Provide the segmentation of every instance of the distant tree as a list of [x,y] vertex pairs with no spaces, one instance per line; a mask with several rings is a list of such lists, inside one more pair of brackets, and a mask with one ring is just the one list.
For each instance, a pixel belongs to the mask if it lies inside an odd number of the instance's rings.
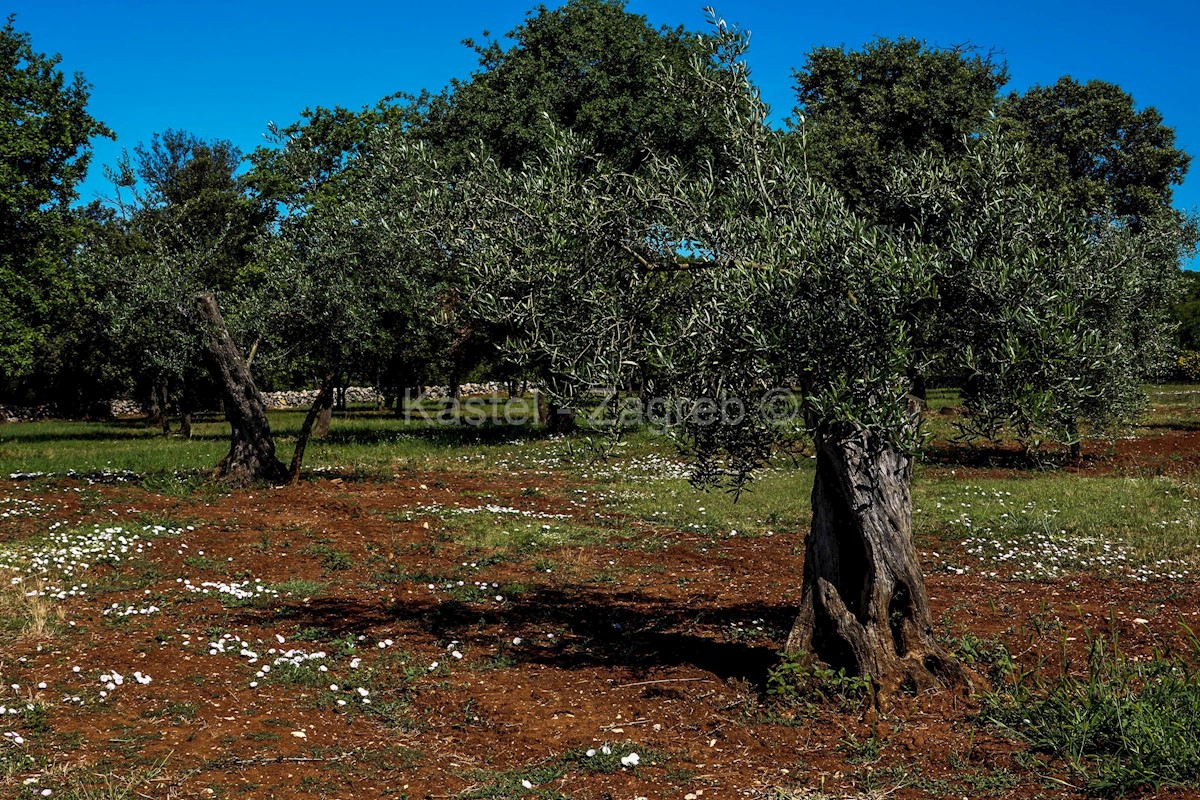
[[418,385],[445,362],[454,337],[452,315],[446,313],[456,275],[430,261],[419,243],[397,243],[391,231],[380,223],[380,212],[401,209],[410,203],[408,183],[369,185],[367,179],[379,158],[376,151],[380,141],[408,137],[407,131],[421,104],[395,96],[356,113],[342,108],[307,110],[299,122],[273,132],[274,146],[255,151],[250,181],[263,198],[283,208],[277,235],[264,255],[267,266],[262,318],[267,329],[263,354],[269,364],[286,360],[318,385],[318,396],[302,430],[291,475],[296,481],[309,435],[327,423],[335,385],[350,375],[369,380],[386,392],[396,394],[398,385]]
[[1133,220],[1136,226],[1158,217],[1172,205],[1172,187],[1183,182],[1191,157],[1176,146],[1175,130],[1166,125],[1160,113],[1152,107],[1137,109],[1132,96],[1114,84],[1094,79],[1083,84],[1067,75],[1048,87],[1036,86],[1021,94],[1011,93],[1000,108],[1002,116],[1017,123],[1040,162],[1041,179],[1049,186],[1061,192],[1072,207],[1091,213],[1108,213]]
[[[1068,76],[1047,87],[1035,86],[1022,94],[1012,93],[999,109],[1003,119],[1011,121],[1030,149],[1036,180],[1049,190],[1059,194],[1070,207],[1104,224],[1124,226],[1141,238],[1148,255],[1127,267],[1141,270],[1137,279],[1143,288],[1137,308],[1163,310],[1177,302],[1181,263],[1191,256],[1200,237],[1196,219],[1173,208],[1172,187],[1183,182],[1191,157],[1176,146],[1175,132],[1153,107],[1138,109],[1131,95],[1114,84],[1097,80],[1081,83]],[[1159,378],[1171,371],[1175,360],[1172,346],[1157,336],[1158,320],[1127,342],[1141,357],[1140,374],[1145,378]]]
[[57,349],[53,343],[63,318],[75,307],[82,289],[70,267],[70,257],[86,232],[85,216],[70,210],[91,158],[91,139],[100,136],[112,137],[111,131],[86,112],[91,88],[79,73],[69,80],[58,67],[62,58],[35,52],[28,34],[15,29],[13,15],[0,30],[0,392],[40,367],[39,360]]
[[358,177],[340,190],[337,202],[283,220],[264,257],[269,267],[259,308],[265,327],[265,358],[280,358],[307,369],[315,378],[319,390],[300,432],[289,472],[293,483],[299,480],[306,444],[320,418],[331,406],[335,387],[344,374],[370,374],[370,367],[390,359],[434,359],[428,340],[449,341],[439,309],[446,257],[419,240],[398,241],[394,227],[379,215],[386,208],[390,219],[411,204],[411,185],[387,185],[369,194],[359,185],[363,179]]
[[1181,275],[1180,290],[1174,305],[1174,316],[1178,326],[1178,344],[1181,349],[1187,351],[1200,351],[1200,272],[1186,271]]
[[968,137],[981,132],[997,102],[997,92],[1008,80],[1007,68],[969,46],[941,49],[912,38],[877,39],[859,50],[820,46],[807,55],[805,66],[794,73],[797,101],[795,131],[806,138],[808,167],[844,194],[858,211],[875,217],[883,185],[897,165],[924,153],[948,160],[964,156],[969,148]]
[[476,152],[480,143],[505,167],[515,167],[539,157],[558,129],[569,129],[587,138],[592,147],[626,169],[637,169],[652,152],[669,153],[689,162],[711,157],[714,138],[705,115],[690,114],[680,98],[663,91],[662,70],[690,75],[693,59],[704,55],[696,46],[697,38],[682,28],[653,28],[644,17],[626,11],[624,0],[571,0],[557,8],[535,7],[524,22],[507,35],[514,43],[506,49],[499,41],[465,42],[478,52],[480,70],[464,81],[453,81],[447,92],[428,100],[427,122],[416,126],[421,136],[445,151],[453,164]]

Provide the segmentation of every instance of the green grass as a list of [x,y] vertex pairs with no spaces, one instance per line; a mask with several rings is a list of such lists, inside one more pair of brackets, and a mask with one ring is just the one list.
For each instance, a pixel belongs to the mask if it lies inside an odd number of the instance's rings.
[[[634,771],[647,766],[663,766],[670,758],[663,752],[641,747],[632,742],[627,741],[619,744],[606,745],[588,750],[576,749],[525,767],[511,770],[473,770],[461,776],[473,782],[474,786],[456,796],[472,800],[517,800],[527,798],[541,798],[545,800],[570,800],[553,786],[569,774],[612,774],[626,769]],[[636,766],[624,766],[621,760],[636,752],[640,759]]]
[[[0,425],[0,475],[19,473],[79,473],[90,474],[130,472],[140,476],[152,476],[154,487],[168,493],[184,493],[189,485],[202,485],[201,477],[227,453],[229,425],[215,414],[198,415],[191,440],[162,436],[160,430],[135,419],[95,422],[51,420]],[[353,411],[338,413],[326,439],[310,441],[306,455],[306,467],[355,474],[390,476],[398,470],[434,468],[461,468],[482,452],[495,452],[497,443],[535,441],[543,437],[540,429],[429,423],[402,419],[385,412]],[[280,458],[288,461],[306,411],[302,410],[276,410],[268,414]],[[520,444],[508,446],[513,452]]]
[[1036,750],[1062,760],[1080,785],[1091,793],[1112,796],[1165,788],[1192,789],[1200,787],[1200,691],[1200,643],[1193,636],[1191,653],[1158,652],[1150,661],[1127,658],[1115,641],[1093,641],[1085,669],[1079,675],[1066,663],[1059,678],[1039,681],[1035,673],[985,700],[984,718],[1028,743]]
[[793,463],[787,460],[762,474],[736,498],[728,492],[717,490],[699,492],[685,480],[676,478],[630,483],[609,483],[596,493],[608,513],[629,515],[658,527],[676,530],[705,540],[736,536],[752,537],[806,529],[811,519],[810,496],[813,478],[812,461],[806,458]]
[[[985,562],[1005,567],[1036,562],[1064,571],[1086,569],[1113,574],[1121,573],[1124,567],[1147,567],[1144,577],[1178,577],[1195,566],[1200,524],[1200,487],[1193,483],[1167,477],[1135,478],[1112,476],[1084,476],[1063,472],[1028,472],[1018,479],[964,479],[953,476],[919,477],[914,481],[914,531],[923,546],[936,550],[940,544],[974,540]],[[1019,550],[1013,558],[1000,556]]]

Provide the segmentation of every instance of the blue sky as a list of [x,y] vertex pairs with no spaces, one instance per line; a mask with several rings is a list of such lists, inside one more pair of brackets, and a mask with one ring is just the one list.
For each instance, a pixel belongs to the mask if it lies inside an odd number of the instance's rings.
[[[466,77],[476,65],[475,54],[459,43],[486,30],[497,36],[511,30],[534,4],[531,0],[491,0],[487,2],[361,2],[177,0],[7,0],[7,12],[17,14],[16,27],[31,33],[36,50],[62,53],[66,70],[81,71],[93,85],[91,111],[118,133],[118,142],[98,142],[92,172],[82,191],[84,200],[108,194],[100,165],[113,163],[120,152],[168,128],[187,129],[205,137],[228,138],[246,152],[261,144],[268,122],[292,123],[304,107],[322,105],[364,106],[396,91],[440,90],[452,77]],[[754,78],[781,119],[793,106],[791,70],[802,65],[804,54],[820,44],[858,47],[878,36],[913,36],[943,47],[967,42],[996,52],[1009,63],[1011,91],[1053,82],[1063,75],[1116,82],[1141,106],[1154,105],[1177,132],[1179,146],[1200,159],[1200,61],[1196,57],[1200,12],[1190,3],[1171,1],[1142,6],[1098,0],[1090,2],[1033,2],[978,4],[962,2],[711,2],[722,16],[752,32],[751,63]],[[627,9],[648,16],[652,23],[703,28],[705,0],[630,0]],[[1200,208],[1200,163],[1194,163],[1188,180],[1175,191],[1177,207]]]

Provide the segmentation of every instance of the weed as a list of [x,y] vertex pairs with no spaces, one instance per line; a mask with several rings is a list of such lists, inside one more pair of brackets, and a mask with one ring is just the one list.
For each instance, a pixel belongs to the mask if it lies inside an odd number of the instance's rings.
[[337,571],[350,569],[353,565],[353,560],[347,553],[340,551],[323,544],[318,544],[307,548],[305,552],[319,557],[323,568],[327,571]]
[[870,696],[871,684],[868,678],[849,675],[842,669],[835,670],[824,665],[806,653],[798,652],[783,655],[778,664],[770,669],[767,676],[767,694],[777,702],[786,705],[811,706],[833,702],[844,708],[858,707]]
[[853,732],[847,732],[838,745],[838,749],[847,753],[852,763],[867,764],[872,764],[880,759],[885,742],[874,731],[868,736],[860,738]]
[[1031,744],[1035,750],[1061,758],[1091,792],[1104,795],[1119,795],[1147,789],[1200,787],[1200,741],[1194,733],[1200,726],[1200,642],[1188,631],[1193,651],[1185,655],[1160,650],[1148,661],[1132,660],[1121,651],[1114,635],[1109,643],[1102,638],[1092,642],[1084,674],[1075,674],[1066,661],[1060,676],[1047,682],[1026,676],[1010,688],[987,697],[983,717]]

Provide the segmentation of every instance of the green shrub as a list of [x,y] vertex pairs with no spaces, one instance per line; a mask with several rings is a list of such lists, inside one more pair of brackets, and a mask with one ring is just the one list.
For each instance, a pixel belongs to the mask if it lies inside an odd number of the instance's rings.
[[1181,378],[1186,381],[1193,383],[1200,382],[1200,351],[1192,350],[1185,350],[1180,355],[1177,362],[1178,371]]

